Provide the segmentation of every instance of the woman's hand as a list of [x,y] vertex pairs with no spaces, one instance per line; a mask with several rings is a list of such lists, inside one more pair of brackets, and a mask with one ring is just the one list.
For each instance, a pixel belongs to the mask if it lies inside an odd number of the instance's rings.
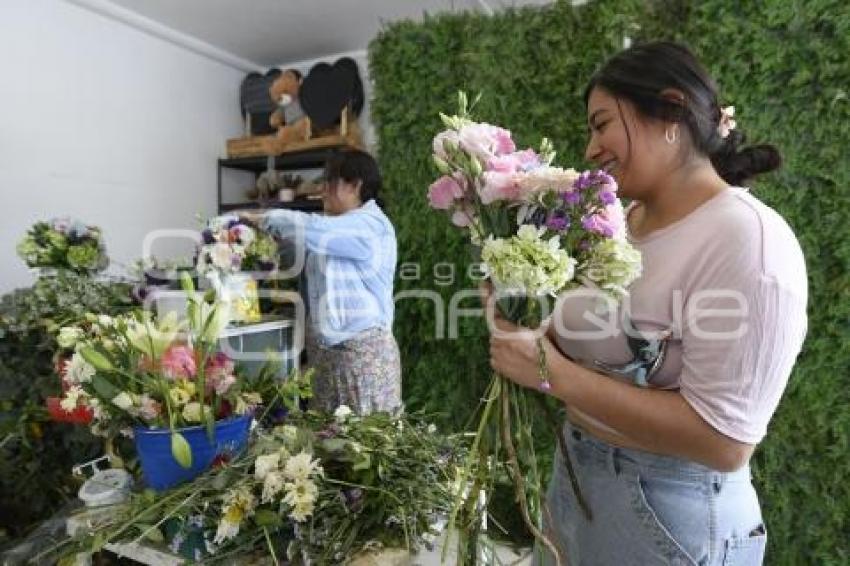
[[491,333],[490,342],[490,362],[493,369],[501,375],[525,387],[539,388],[541,383],[540,370],[540,355],[538,340],[545,354],[547,366],[546,376],[552,359],[560,354],[546,335],[546,326],[533,330],[516,325],[503,318],[495,307],[492,287],[489,283],[481,286],[482,300],[487,308],[488,327]]
[[240,221],[245,224],[256,227],[260,226],[264,218],[264,213],[253,211],[238,211],[237,215]]

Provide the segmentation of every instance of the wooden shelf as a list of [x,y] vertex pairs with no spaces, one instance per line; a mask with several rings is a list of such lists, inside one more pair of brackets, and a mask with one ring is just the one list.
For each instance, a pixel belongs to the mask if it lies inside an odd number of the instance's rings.
[[270,201],[261,203],[257,201],[251,201],[239,203],[221,203],[219,206],[219,213],[229,212],[234,210],[243,209],[287,209],[308,212],[321,212],[323,209],[323,204],[321,199],[298,199],[291,201]]
[[321,138],[316,138],[302,142],[292,143],[285,152],[271,156],[238,157],[219,159],[219,166],[224,167],[250,171],[258,174],[268,169],[269,158],[274,160],[274,170],[288,170],[302,168],[314,168],[323,167],[328,157],[336,151],[355,148],[340,136],[328,136]]

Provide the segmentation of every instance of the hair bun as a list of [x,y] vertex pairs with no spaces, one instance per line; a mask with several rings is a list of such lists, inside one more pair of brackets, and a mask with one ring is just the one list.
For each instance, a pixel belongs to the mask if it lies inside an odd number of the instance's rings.
[[745,137],[739,130],[733,130],[723,142],[722,146],[711,155],[712,164],[722,178],[732,186],[741,186],[748,180],[760,174],[778,169],[782,164],[782,158],[780,152],[775,146],[768,144],[762,144],[739,148],[744,142]]

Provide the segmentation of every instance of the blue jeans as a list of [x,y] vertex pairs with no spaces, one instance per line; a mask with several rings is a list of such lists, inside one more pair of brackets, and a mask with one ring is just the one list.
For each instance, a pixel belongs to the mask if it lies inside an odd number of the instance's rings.
[[[547,492],[548,513],[544,513],[547,534],[567,559],[562,563],[572,566],[648,566],[652,565],[759,566],[763,562],[766,534],[757,495],[752,484],[749,465],[731,473],[721,473],[692,461],[630,449],[615,447],[593,437],[571,424],[565,426],[565,437],[581,490],[592,514],[589,522],[578,507],[560,451],[555,459],[553,476]],[[537,549],[534,564],[556,564],[552,556]]]

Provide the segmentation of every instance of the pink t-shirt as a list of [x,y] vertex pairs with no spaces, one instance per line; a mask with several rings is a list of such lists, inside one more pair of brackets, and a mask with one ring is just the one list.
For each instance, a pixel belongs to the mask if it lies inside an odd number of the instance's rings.
[[563,297],[555,317],[562,326],[558,345],[568,356],[583,365],[600,371],[596,361],[612,364],[625,364],[634,358],[623,329],[623,321],[629,319],[642,334],[668,329],[673,331],[663,364],[648,382],[651,387],[678,390],[697,413],[721,433],[742,442],[757,443],[765,436],[767,425],[778,404],[806,334],[807,277],[804,257],[794,234],[784,219],[742,188],[728,188],[680,220],[641,239],[629,238],[642,254],[643,273],[631,287],[629,299],[613,308],[580,293]]

